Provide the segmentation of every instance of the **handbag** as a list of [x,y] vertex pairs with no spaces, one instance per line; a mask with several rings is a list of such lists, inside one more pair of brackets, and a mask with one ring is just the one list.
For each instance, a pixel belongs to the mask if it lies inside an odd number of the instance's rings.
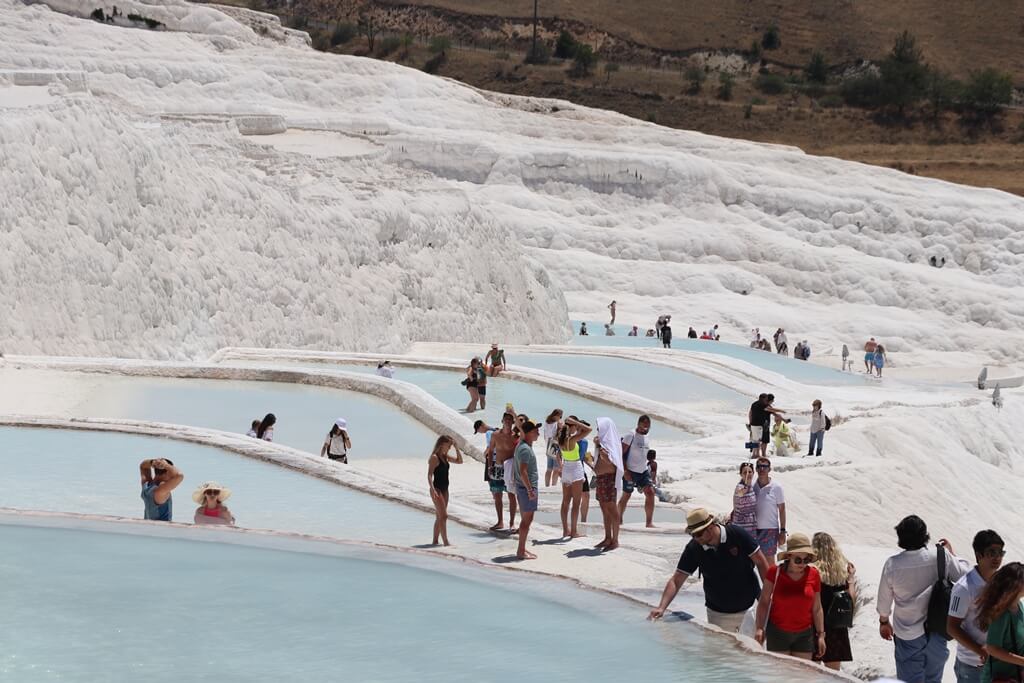
[[947,633],[946,626],[951,598],[952,582],[947,579],[945,568],[946,552],[942,544],[937,544],[937,579],[933,586],[929,599],[925,627],[925,632],[941,636],[948,641],[953,638]]
[[848,583],[847,587],[834,593],[826,612],[824,621],[826,629],[843,628],[847,629],[852,628],[854,612],[854,604],[851,596],[848,590]]

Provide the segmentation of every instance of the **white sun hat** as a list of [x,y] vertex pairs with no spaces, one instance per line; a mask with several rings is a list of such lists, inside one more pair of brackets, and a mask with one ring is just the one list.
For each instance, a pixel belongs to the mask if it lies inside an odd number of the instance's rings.
[[197,487],[192,496],[193,501],[198,504],[203,504],[205,491],[209,489],[221,491],[217,498],[218,502],[222,503],[229,499],[232,493],[230,489],[222,486],[215,482],[205,482]]

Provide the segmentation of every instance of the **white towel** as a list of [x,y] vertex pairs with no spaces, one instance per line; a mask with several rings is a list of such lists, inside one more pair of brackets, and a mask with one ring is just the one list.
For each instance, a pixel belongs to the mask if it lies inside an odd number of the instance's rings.
[[597,423],[598,439],[601,445],[608,453],[610,459],[616,468],[616,489],[621,495],[623,483],[624,469],[622,454],[622,444],[617,427],[611,418],[599,417]]

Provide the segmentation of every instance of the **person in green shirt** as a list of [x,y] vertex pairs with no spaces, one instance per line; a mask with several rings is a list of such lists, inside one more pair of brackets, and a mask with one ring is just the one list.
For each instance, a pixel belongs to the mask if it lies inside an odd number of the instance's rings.
[[999,569],[988,583],[978,599],[978,624],[981,629],[987,629],[986,649],[988,656],[982,675],[982,683],[996,683],[1000,681],[1021,681],[1024,667],[1024,612],[1021,608],[1021,600],[1024,596],[1024,564],[1012,562]]

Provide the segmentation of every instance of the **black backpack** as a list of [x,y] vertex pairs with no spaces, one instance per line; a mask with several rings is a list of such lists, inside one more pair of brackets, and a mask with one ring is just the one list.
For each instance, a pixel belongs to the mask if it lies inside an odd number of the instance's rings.
[[851,595],[846,588],[834,593],[825,616],[825,625],[826,629],[844,628],[848,629],[853,627],[854,603]]
[[937,562],[938,578],[933,586],[929,601],[925,628],[926,632],[940,636],[948,640],[952,639],[947,632],[946,627],[953,583],[947,579],[945,568],[946,553],[942,545],[937,544]]
[[831,429],[832,423],[832,422],[828,415],[824,415],[824,419],[825,429],[827,431]]

